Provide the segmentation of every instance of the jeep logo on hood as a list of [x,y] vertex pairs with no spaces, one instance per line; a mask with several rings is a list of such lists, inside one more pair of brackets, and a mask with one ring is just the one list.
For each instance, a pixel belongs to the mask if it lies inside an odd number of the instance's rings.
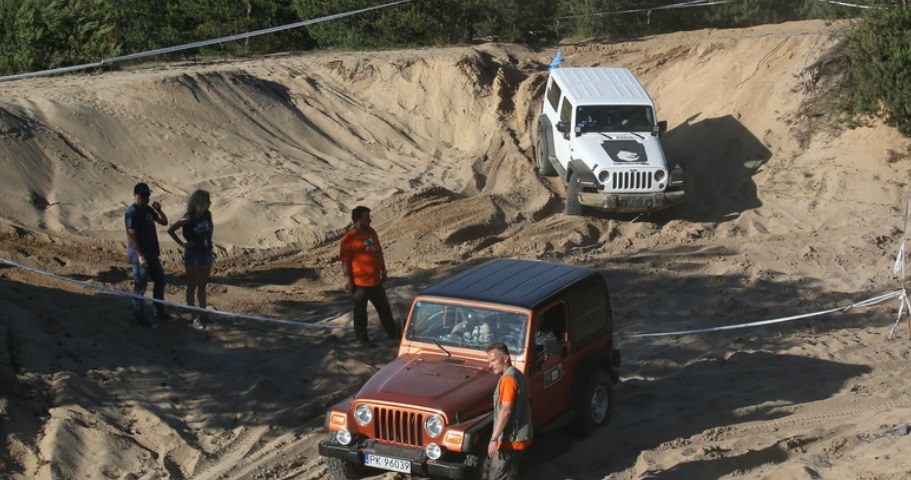
[[602,147],[614,163],[647,163],[647,156],[643,144],[633,141],[606,141],[602,143]]

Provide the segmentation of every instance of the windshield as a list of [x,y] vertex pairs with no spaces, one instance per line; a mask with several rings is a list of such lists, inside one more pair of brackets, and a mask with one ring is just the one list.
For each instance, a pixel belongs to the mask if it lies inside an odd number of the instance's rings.
[[506,344],[511,354],[523,354],[528,320],[527,314],[472,306],[465,306],[433,301],[417,301],[411,315],[411,319],[405,335],[407,340],[431,343],[437,342],[441,345],[473,349],[482,351],[492,342],[501,341]]
[[596,132],[634,132],[651,131],[654,122],[653,113],[651,107],[638,105],[628,106],[617,106],[589,105],[576,107],[576,129],[577,133]]

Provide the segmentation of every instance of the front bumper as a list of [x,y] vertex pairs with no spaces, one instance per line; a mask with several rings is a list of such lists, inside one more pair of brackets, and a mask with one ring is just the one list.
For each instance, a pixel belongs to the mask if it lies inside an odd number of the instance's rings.
[[682,189],[662,192],[646,193],[618,193],[584,192],[579,193],[579,203],[584,206],[609,212],[626,213],[638,213],[658,211],[683,203],[685,193]]
[[402,459],[411,462],[411,475],[440,477],[455,480],[464,480],[470,478],[472,468],[460,461],[445,461],[445,456],[439,460],[428,460],[421,449],[400,447],[376,444],[372,442],[361,443],[355,442],[346,446],[330,441],[324,441],[319,444],[319,454],[326,457],[332,457],[360,465],[364,464],[364,452],[374,453]]

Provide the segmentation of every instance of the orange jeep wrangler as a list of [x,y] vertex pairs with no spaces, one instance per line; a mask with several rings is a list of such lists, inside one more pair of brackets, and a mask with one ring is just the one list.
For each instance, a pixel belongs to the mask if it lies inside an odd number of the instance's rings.
[[450,479],[484,479],[487,469],[486,447],[491,434],[493,393],[499,378],[487,368],[485,346],[496,340],[508,344],[513,365],[527,376],[535,432],[573,422],[582,433],[611,420],[614,385],[621,357],[614,344],[609,294],[603,276],[593,269],[528,260],[494,259],[451,277],[419,293],[413,301],[396,358],[375,374],[354,396],[331,407],[324,420],[331,437],[319,444],[319,452],[335,480],[350,480],[380,473],[376,469]]

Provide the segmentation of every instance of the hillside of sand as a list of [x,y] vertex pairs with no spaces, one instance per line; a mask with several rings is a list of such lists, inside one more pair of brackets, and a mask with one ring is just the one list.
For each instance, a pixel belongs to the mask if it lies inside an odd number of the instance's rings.
[[[611,288],[615,326],[623,358],[613,423],[582,440],[563,430],[536,439],[527,479],[828,478],[905,479],[911,472],[909,329],[902,318],[893,340],[885,339],[896,321],[898,300],[761,327],[688,335],[642,337],[638,334],[718,327],[833,309],[903,288],[892,267],[902,241],[911,157],[908,140],[877,121],[846,130],[819,103],[828,70],[819,68],[844,25],[804,22],[734,30],[708,30],[656,36],[622,43],[563,46],[564,66],[627,66],[642,80],[669,125],[664,147],[687,171],[687,204],[653,216],[564,216],[565,189],[558,179],[536,176],[531,160],[532,133],[553,51],[497,44],[418,50],[287,54],[246,60],[167,64],[0,84],[0,259],[121,292],[132,289],[122,221],[135,182],[146,181],[173,220],[179,217],[188,194],[199,187],[212,192],[218,254],[209,296],[216,309],[258,317],[222,316],[203,332],[188,328],[187,315],[149,331],[132,323],[127,298],[7,264],[0,266],[0,476],[13,479],[90,478],[326,478],[317,450],[325,406],[350,394],[395,354],[392,344],[369,352],[353,348],[348,298],[343,293],[335,245],[355,204],[370,205],[392,275],[387,287],[396,315],[402,318],[415,292],[444,276],[491,257],[530,258],[586,265],[603,271]],[[169,299],[180,304],[185,286],[178,247],[161,231]]]

